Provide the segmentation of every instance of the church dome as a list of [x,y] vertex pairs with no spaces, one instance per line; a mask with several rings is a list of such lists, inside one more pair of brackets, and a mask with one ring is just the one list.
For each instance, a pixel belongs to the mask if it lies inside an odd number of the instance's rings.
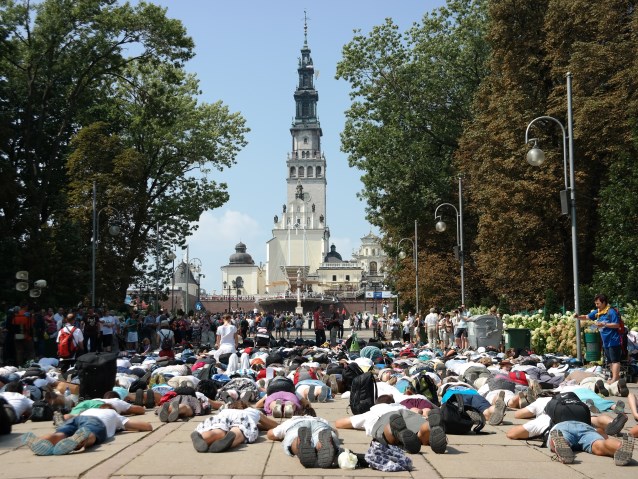
[[331,245],[330,252],[325,256],[324,261],[324,262],[329,263],[334,263],[341,262],[343,261],[341,255],[336,251],[336,247],[333,243],[333,245]]
[[251,255],[246,252],[247,248],[245,244],[240,241],[235,247],[235,253],[230,256],[229,260],[229,264],[244,264],[253,265],[254,261]]

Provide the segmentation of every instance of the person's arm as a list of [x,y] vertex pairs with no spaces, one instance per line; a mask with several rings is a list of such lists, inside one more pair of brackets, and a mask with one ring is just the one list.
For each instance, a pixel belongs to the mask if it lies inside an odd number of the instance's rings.
[[263,431],[264,430],[269,432],[279,425],[279,423],[271,418],[262,413],[260,415],[260,419],[257,425],[259,429]]
[[153,428],[150,422],[143,421],[130,419],[124,424],[124,429],[127,431],[138,431],[136,432],[152,431]]
[[144,406],[139,406],[131,404],[129,407],[124,413],[124,414],[129,415],[143,415],[145,414],[145,410]]
[[336,420],[335,423],[335,427],[338,429],[354,429],[354,428],[350,419],[350,417],[344,417],[346,418],[341,418]]

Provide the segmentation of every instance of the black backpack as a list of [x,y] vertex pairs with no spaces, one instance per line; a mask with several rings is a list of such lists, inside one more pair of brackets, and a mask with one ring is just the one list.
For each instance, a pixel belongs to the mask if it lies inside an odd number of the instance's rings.
[[439,406],[439,400],[437,391],[437,387],[433,379],[428,375],[426,371],[422,371],[409,378],[409,384],[406,390],[410,390],[414,394],[419,394],[424,396],[431,402],[437,406]]
[[163,334],[161,330],[158,334],[160,335],[162,339],[161,338],[160,349],[163,350],[171,350],[173,346],[173,341],[170,336],[170,333],[167,333]]
[[356,362],[350,362],[346,367],[343,372],[343,379],[345,391],[351,390],[351,386],[354,379],[359,376],[364,374],[362,369],[360,367]]
[[[483,428],[485,424],[484,416],[480,411],[470,406],[465,405],[463,399],[463,395],[459,394],[454,394],[440,407],[441,411],[444,427],[447,434],[459,435],[463,435],[468,433],[472,430],[476,433],[480,432]],[[479,418],[479,422],[474,426],[475,422],[470,416],[467,411],[473,411],[477,413],[473,415]]]
[[32,408],[32,412],[30,418],[30,420],[34,422],[49,421],[53,420],[53,410],[50,404],[46,401],[42,400],[38,400],[33,403]]
[[280,376],[276,376],[269,381],[267,388],[267,395],[273,394],[277,392],[288,392],[294,394],[295,392],[295,386],[293,381],[288,378]]
[[550,417],[552,425],[567,421],[579,421],[591,425],[591,413],[587,404],[581,401],[575,393],[571,392],[564,392],[556,395],[549,401],[545,408],[545,412]]
[[375,405],[378,393],[375,377],[370,371],[357,376],[351,381],[349,406],[352,413],[356,415],[368,412],[373,405]]

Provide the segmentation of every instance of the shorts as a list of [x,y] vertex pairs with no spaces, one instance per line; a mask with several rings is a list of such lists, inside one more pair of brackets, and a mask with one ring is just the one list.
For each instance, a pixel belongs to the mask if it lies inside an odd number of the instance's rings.
[[621,346],[613,346],[604,348],[604,353],[608,363],[620,363],[622,353]]
[[196,427],[197,432],[201,433],[213,430],[221,430],[227,432],[233,428],[237,428],[241,431],[245,438],[244,443],[251,443],[255,442],[259,435],[259,432],[256,424],[247,416],[243,416],[239,418],[234,418],[219,414],[214,416],[210,416]]
[[592,453],[592,446],[595,441],[600,440],[604,440],[603,436],[598,433],[594,427],[585,423],[578,421],[564,421],[554,426],[551,430],[560,430],[567,441],[574,451],[584,451],[588,453]]
[[127,342],[132,343],[134,343],[138,341],[138,333],[136,332],[128,332],[127,335]]
[[388,412],[380,417],[374,425],[371,432],[371,436],[379,442],[387,446],[387,442],[384,435],[384,428],[388,423],[389,425],[390,417],[396,414],[400,414],[405,421],[408,430],[410,430],[417,435],[422,425],[427,422],[426,418],[419,414],[409,410],[400,409],[400,410]]
[[56,429],[56,432],[62,433],[67,437],[73,436],[77,431],[79,429],[83,427],[87,429],[96,436],[96,440],[95,445],[104,442],[107,438],[107,432],[106,427],[102,421],[95,417],[78,415],[68,420]]
[[333,444],[338,445],[339,441],[338,437],[333,429],[326,423],[312,419],[298,421],[286,431],[282,444],[284,450],[288,455],[293,456],[292,452],[290,448],[295,439],[298,437],[298,432],[301,427],[306,427],[310,429],[311,433],[311,442],[314,448],[319,442],[319,435],[322,431],[327,430],[331,431],[333,440]]
[[470,406],[482,413],[490,407],[491,405],[484,397],[478,394],[464,394],[462,396],[465,406]]
[[454,335],[456,339],[457,338],[468,337],[467,328],[457,328],[457,329]]
[[112,346],[113,339],[113,335],[111,334],[103,334],[101,338],[102,342],[102,346],[103,348],[107,348]]

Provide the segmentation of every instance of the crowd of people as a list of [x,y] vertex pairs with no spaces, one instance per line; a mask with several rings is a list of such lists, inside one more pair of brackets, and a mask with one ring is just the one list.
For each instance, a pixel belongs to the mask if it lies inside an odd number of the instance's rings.
[[[103,443],[121,430],[150,431],[153,425],[139,417],[152,412],[163,422],[185,421],[194,416],[207,416],[190,434],[196,452],[220,453],[256,441],[262,431],[269,440],[280,441],[286,454],[296,457],[304,467],[331,468],[348,462],[354,467],[371,467],[385,471],[410,469],[410,454],[419,453],[425,445],[435,454],[446,453],[449,434],[463,434],[502,424],[506,414],[531,421],[513,426],[505,432],[511,440],[543,438],[560,462],[573,463],[576,450],[613,458],[617,466],[630,464],[638,426],[626,428],[629,413],[638,422],[638,403],[625,378],[612,374],[607,380],[599,367],[586,368],[571,358],[552,355],[538,356],[529,351],[463,347],[465,317],[463,310],[443,315],[432,309],[421,322],[417,315],[407,315],[401,326],[405,336],[395,339],[392,314],[381,314],[371,341],[359,340],[356,320],[348,337],[341,337],[345,312],[332,308],[325,312],[317,308],[309,317],[270,313],[250,315],[203,315],[194,319],[149,314],[133,316],[114,321],[110,311],[58,311],[60,325],[52,314],[57,328],[79,344],[74,356],[65,358],[45,357],[22,368],[9,365],[0,368],[0,432],[6,432],[14,424],[43,417],[42,410],[50,410],[56,430],[44,435],[24,434],[21,442],[39,456],[66,454]],[[117,356],[113,382],[97,397],[82,397],[82,376],[75,371],[74,360],[93,348],[107,352],[113,348],[115,335],[128,324],[124,347]],[[339,440],[339,429],[360,429],[373,440],[370,448],[352,456]],[[353,414],[332,422],[317,416],[316,404],[334,400],[348,402]],[[315,333],[315,341],[281,333],[282,324],[288,324],[291,317],[294,330],[306,320]],[[614,324],[608,309],[598,302],[596,320],[603,325]],[[98,331],[85,328],[93,317]],[[384,328],[393,338],[383,341]],[[182,319],[191,327],[182,328]]]

